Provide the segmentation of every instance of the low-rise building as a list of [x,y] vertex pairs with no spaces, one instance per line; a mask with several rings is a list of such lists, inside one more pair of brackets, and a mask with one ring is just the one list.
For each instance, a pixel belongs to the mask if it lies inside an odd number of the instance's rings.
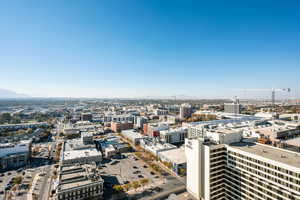
[[132,129],[133,127],[133,123],[131,122],[112,122],[111,125],[111,130],[115,132],[119,132],[123,130],[125,130]]
[[105,155],[106,158],[110,158],[114,156],[117,152],[113,145],[108,145],[105,149],[104,151]]
[[81,121],[92,121],[93,117],[94,116],[90,113],[84,113],[82,114],[81,115]]
[[80,129],[76,128],[65,128],[64,127],[63,132],[64,135],[68,135],[79,134],[80,133]]
[[102,154],[101,152],[96,150],[96,148],[92,148],[90,149],[74,150],[68,151],[64,151],[62,154],[61,159],[61,163],[64,165],[78,164],[82,164],[95,163],[93,162],[100,163],[102,160]]
[[40,128],[47,127],[50,125],[46,122],[38,122],[34,123],[26,123],[14,124],[10,124],[0,125],[0,131],[5,130],[17,130],[21,129],[36,128]]
[[91,165],[74,165],[72,166],[61,166],[60,168],[58,180],[58,186],[56,187],[57,191],[56,198],[58,200],[74,200],[95,199],[102,199],[103,195],[103,184],[104,182],[100,174],[97,170],[95,166]]
[[157,141],[157,139],[153,138],[145,138],[140,141],[140,145],[142,148],[156,156],[158,156],[158,153],[164,151],[172,149],[176,149],[177,147],[174,145],[167,143],[165,143]]
[[160,140],[166,143],[176,144],[181,143],[183,143],[185,139],[187,136],[188,129],[186,128],[175,128],[177,129],[172,129],[160,131]]
[[147,123],[149,124],[144,124],[143,130],[145,134],[146,134],[151,137],[159,137],[160,131],[167,130],[169,129],[169,125],[165,123]]
[[121,133],[125,138],[131,141],[134,145],[138,145],[139,144],[141,139],[145,137],[144,136],[138,132],[133,129],[129,129],[131,130],[123,130]]
[[93,144],[93,133],[89,132],[82,132],[81,134],[81,138],[82,142],[84,145]]
[[185,175],[186,171],[186,159],[185,150],[183,147],[181,148],[172,149],[164,151],[158,153],[158,157],[160,158],[162,162],[165,162],[170,163],[171,170],[175,172],[176,174],[181,175]]
[[31,153],[31,140],[27,140],[25,141],[21,141],[16,144],[11,143],[7,143],[1,144],[0,142],[0,170],[7,170],[16,168],[24,166],[30,161]]

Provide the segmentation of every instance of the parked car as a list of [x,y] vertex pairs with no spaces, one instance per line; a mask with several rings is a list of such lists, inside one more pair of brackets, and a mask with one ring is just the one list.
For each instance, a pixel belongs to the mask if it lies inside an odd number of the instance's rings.
[[159,192],[163,191],[163,188],[157,187],[156,186],[153,190],[157,192]]

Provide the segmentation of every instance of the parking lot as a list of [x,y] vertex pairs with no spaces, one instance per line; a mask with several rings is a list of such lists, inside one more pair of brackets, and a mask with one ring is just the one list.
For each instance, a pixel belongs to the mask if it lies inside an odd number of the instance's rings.
[[120,185],[142,179],[147,179],[149,180],[149,184],[154,183],[161,181],[161,177],[142,161],[136,158],[133,153],[124,153],[122,158],[120,158],[112,159],[108,161],[104,161],[101,168],[102,173],[105,181],[114,185],[116,184]]
[[[12,193],[14,197],[12,198],[18,200],[26,199],[26,195],[28,191],[28,185],[32,183],[32,180],[35,175],[41,172],[51,164],[51,161],[48,160],[48,156],[49,154],[47,150],[48,144],[42,145],[39,144],[41,150],[37,155],[32,158],[32,160],[31,164],[25,167],[21,167],[20,169],[16,170],[11,170],[4,172],[0,172],[0,200],[4,199],[5,194],[5,192],[7,197],[9,193]],[[13,185],[9,183],[14,177],[18,177],[20,176],[22,177],[22,181],[19,188],[16,192],[11,192],[11,185]],[[44,186],[43,182],[46,182],[42,180],[41,181],[42,183],[37,185],[37,191],[40,184],[42,189]]]
[[[18,199],[22,199],[23,194],[25,198],[26,188],[28,187],[32,180],[33,173],[27,170],[19,170],[17,171],[13,170],[5,173],[1,173],[0,180],[0,199],[4,199],[4,194],[6,191],[8,195],[8,190],[11,187],[7,187],[11,181],[14,177],[22,177],[22,184],[19,186],[23,187],[15,193],[18,197]],[[6,188],[7,190],[5,190]]]

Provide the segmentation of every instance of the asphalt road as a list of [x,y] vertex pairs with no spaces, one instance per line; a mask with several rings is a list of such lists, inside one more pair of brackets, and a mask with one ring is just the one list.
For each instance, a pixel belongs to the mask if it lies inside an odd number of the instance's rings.
[[50,183],[50,179],[52,175],[51,167],[50,165],[44,168],[45,176],[42,177],[39,182],[38,193],[38,199],[41,200],[48,200],[49,192]]

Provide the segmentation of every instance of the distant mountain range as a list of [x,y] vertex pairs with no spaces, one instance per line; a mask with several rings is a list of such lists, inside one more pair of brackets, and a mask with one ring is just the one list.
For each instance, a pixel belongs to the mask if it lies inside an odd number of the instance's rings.
[[0,88],[0,99],[11,98],[26,98],[30,97],[29,95],[18,93],[15,92],[10,90]]

